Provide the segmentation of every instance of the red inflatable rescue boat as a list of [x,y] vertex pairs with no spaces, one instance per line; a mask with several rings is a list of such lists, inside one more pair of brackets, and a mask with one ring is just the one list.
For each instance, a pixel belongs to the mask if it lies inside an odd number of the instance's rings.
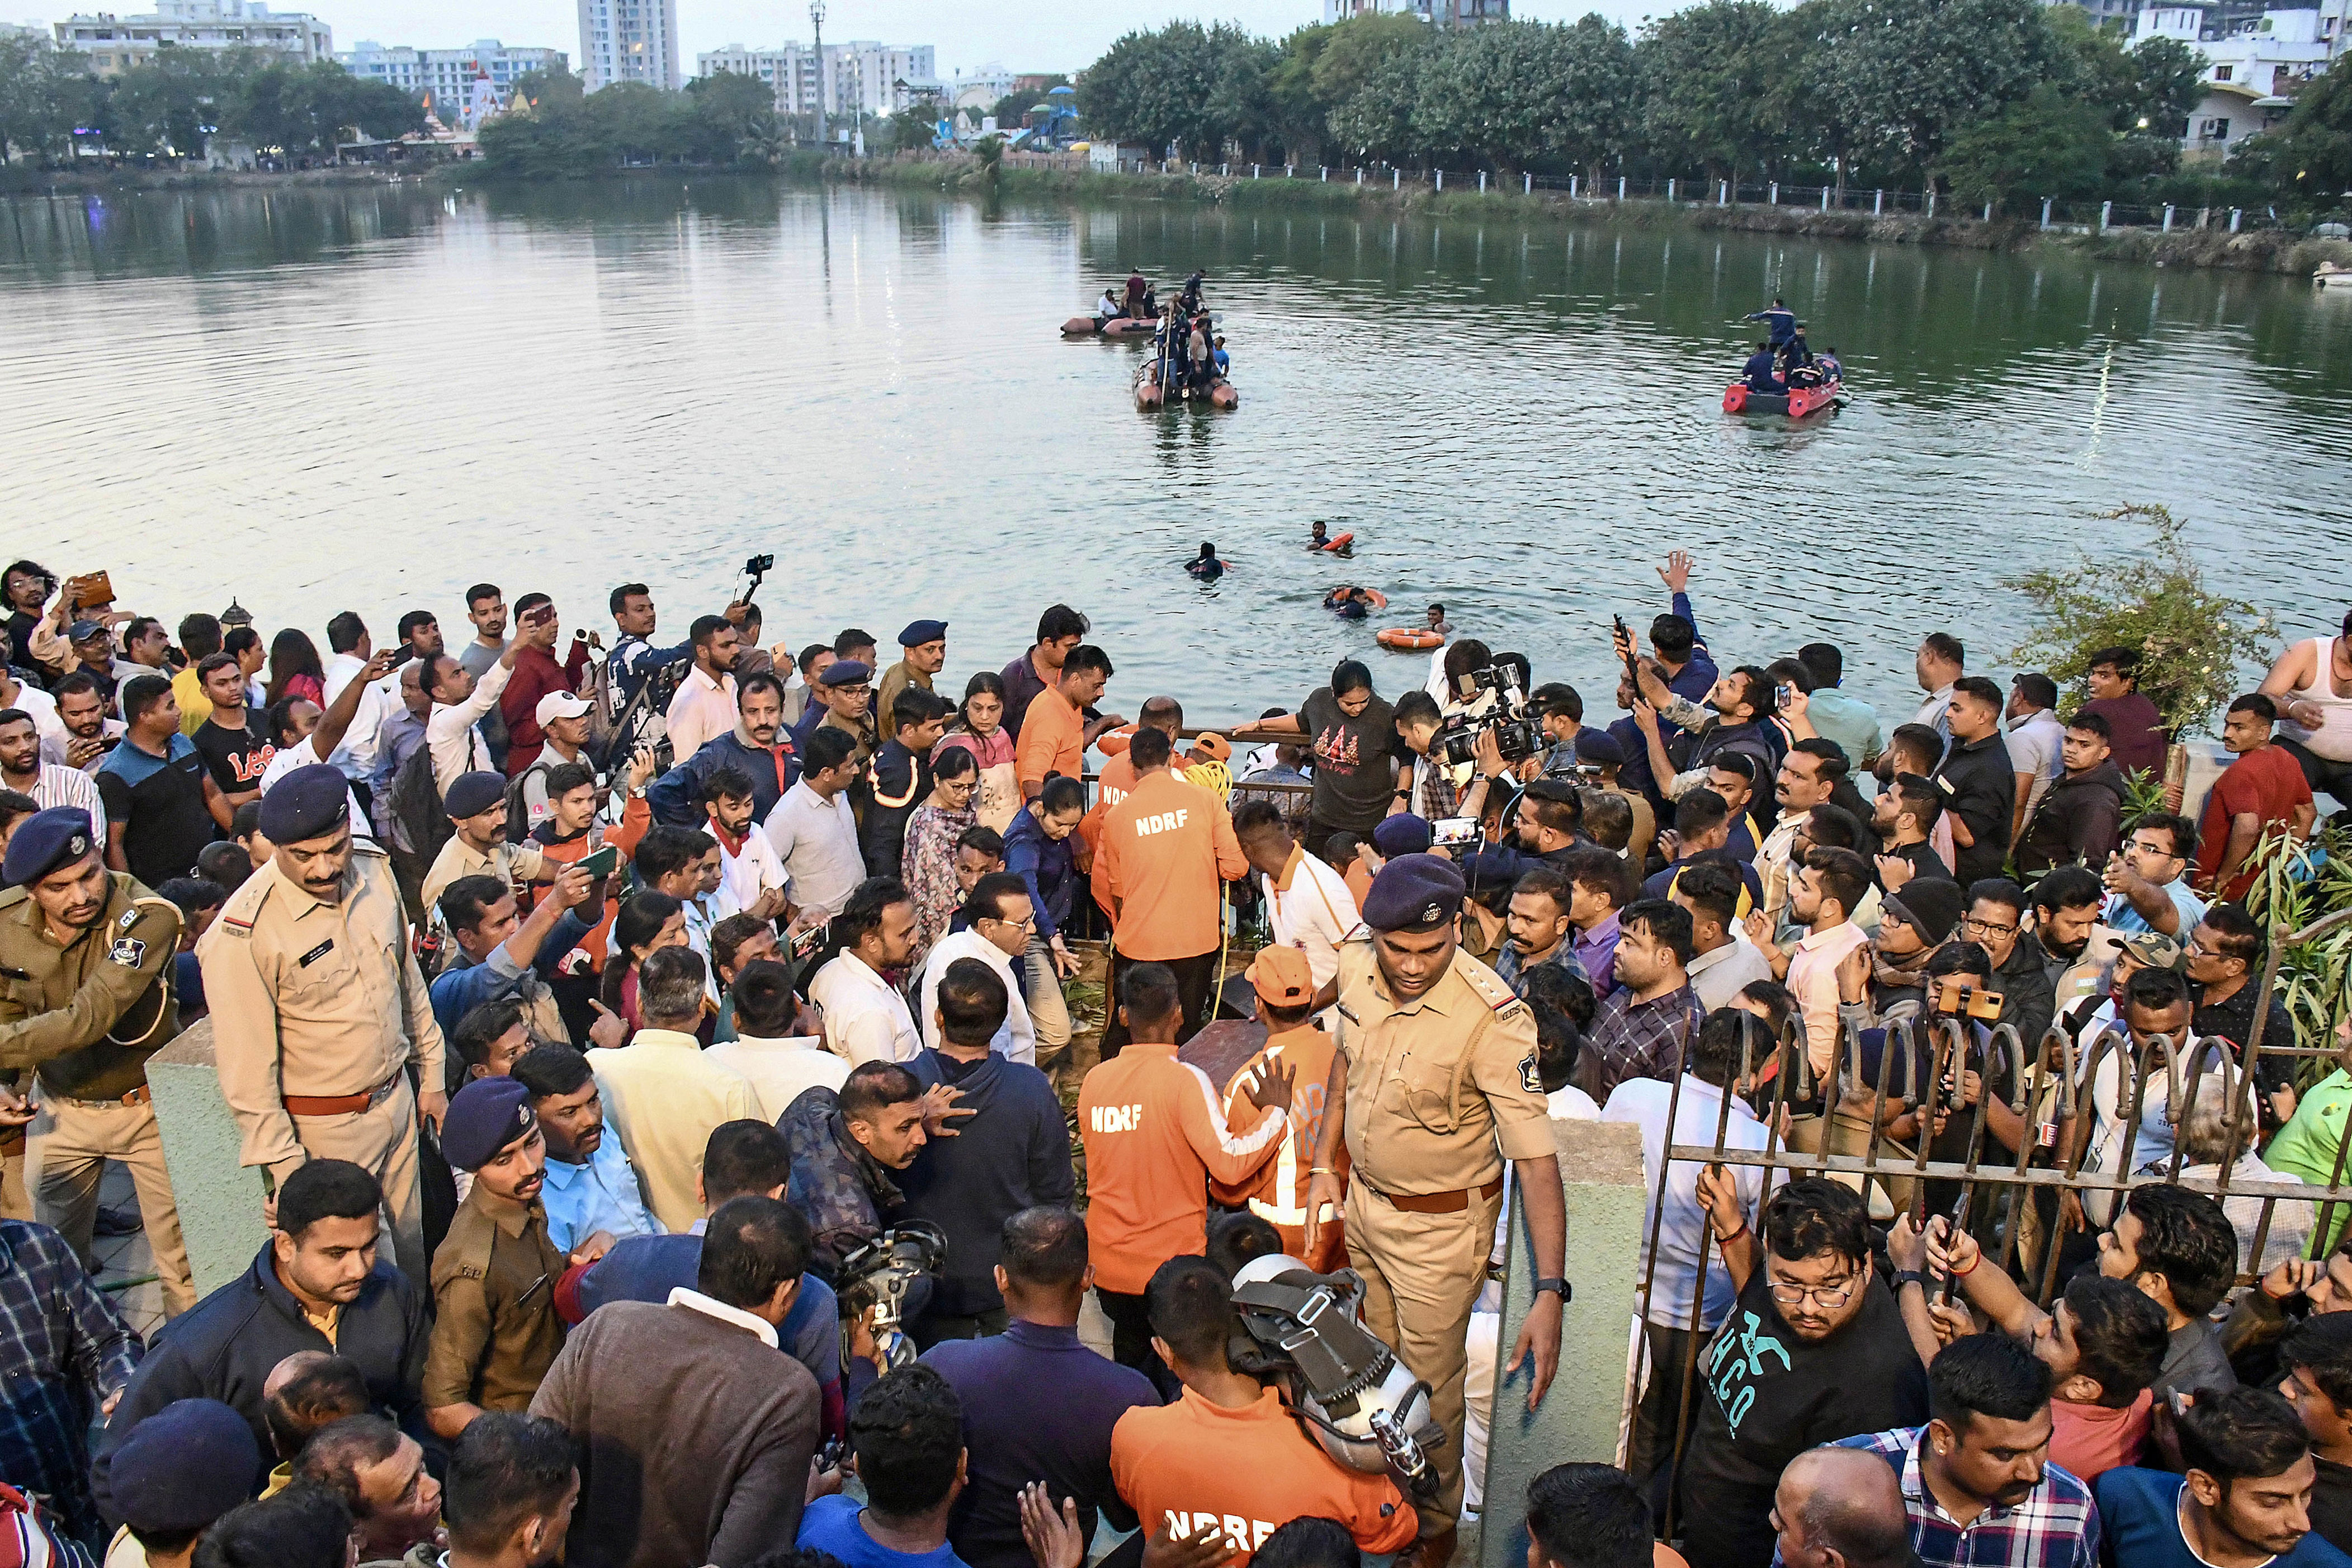
[[1726,413],[1784,415],[1791,418],[1802,418],[1832,405],[1842,394],[1842,382],[1833,380],[1818,386],[1797,388],[1780,394],[1759,393],[1741,382],[1732,384],[1724,394],[1722,406]]

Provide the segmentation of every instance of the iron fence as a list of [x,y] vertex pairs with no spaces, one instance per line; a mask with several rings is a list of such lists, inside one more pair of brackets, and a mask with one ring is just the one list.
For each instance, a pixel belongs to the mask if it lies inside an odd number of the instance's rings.
[[[1641,1323],[1658,1326],[1651,1311],[1673,1166],[1761,1168],[1753,1224],[1759,1226],[1776,1184],[1815,1175],[1882,1189],[1891,1207],[1924,1222],[1936,1186],[1945,1212],[2044,1310],[2056,1291],[2064,1236],[2105,1223],[2119,1193],[2160,1182],[2257,1208],[2251,1240],[2242,1237],[2239,1286],[2260,1281],[2282,1203],[2313,1210],[2300,1256],[2317,1258],[2328,1251],[2337,1205],[2352,1202],[2345,1179],[2347,1134],[2339,1131],[2327,1184],[2232,1176],[2260,1131],[2255,1090],[2266,1061],[2300,1063],[2336,1056],[2334,1047],[2265,1040],[2268,1008],[2258,1008],[2242,1057],[2220,1039],[2137,1038],[2117,1021],[2079,1037],[2054,1022],[2031,1051],[2008,1024],[1987,1029],[1950,1017],[1895,1020],[1885,1026],[1874,1075],[1863,1030],[1845,1025],[1826,1081],[1817,1081],[1798,1017],[1776,1037],[1759,1019],[1748,1022],[1733,1085],[1769,1083],[1748,1092],[1765,1131],[1761,1150],[1729,1143],[1732,1092],[1720,1095],[1710,1143],[1674,1142],[1694,1038],[1686,1037],[1667,1100],[1664,1169],[1651,1173],[1643,1272],[1634,1309]],[[1714,1230],[1700,1222],[1690,1302],[1675,1308],[1684,1333],[1665,1507],[1671,1537],[1677,1481],[1693,1422],[1693,1376],[1702,1341]],[[2273,995],[2284,952],[2352,920],[2347,909],[2296,931],[2274,931],[2261,984]],[[2147,1126],[2150,1086],[2162,1085],[2158,1113],[2172,1129],[2169,1158],[2137,1163],[2132,1155]],[[1911,1144],[1889,1136],[1887,1108],[1915,1099],[1932,1114]],[[2017,1148],[2008,1156],[1985,1142],[1996,1098],[2019,1121]],[[1622,1424],[1631,1432],[1642,1394],[1639,1377],[1629,1376]],[[2120,1143],[2089,1164],[2095,1130],[2105,1121]],[[1957,1282],[1947,1275],[1930,1284],[1930,1296],[1949,1303]],[[1941,1134],[1954,1117],[1963,1124],[1957,1150]],[[2079,1226],[2065,1212],[2068,1195],[2084,1210]],[[1980,1086],[1972,1104],[1963,1085],[1969,1073]],[[2192,1142],[2213,1157],[2190,1163]],[[2210,1113],[2196,1134],[2200,1100]]]

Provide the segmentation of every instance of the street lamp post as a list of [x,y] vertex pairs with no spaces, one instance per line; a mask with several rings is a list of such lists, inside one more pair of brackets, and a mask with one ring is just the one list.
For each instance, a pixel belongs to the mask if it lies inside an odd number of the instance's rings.
[[819,151],[824,151],[826,145],[826,111],[825,107],[827,78],[822,43],[822,26],[825,13],[824,0],[811,0],[809,10],[814,38],[814,55],[817,69],[816,111]]

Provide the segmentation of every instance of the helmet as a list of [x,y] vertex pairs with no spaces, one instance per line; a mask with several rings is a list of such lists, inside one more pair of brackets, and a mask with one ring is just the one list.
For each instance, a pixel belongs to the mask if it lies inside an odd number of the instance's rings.
[[1235,1369],[1280,1377],[1289,1392],[1291,1412],[1336,1462],[1365,1474],[1391,1473],[1414,1497],[1433,1496],[1438,1479],[1425,1451],[1444,1436],[1431,1411],[1429,1386],[1414,1377],[1390,1348],[1362,1326],[1363,1280],[1351,1269],[1319,1275],[1286,1254],[1254,1258],[1235,1273],[1232,1300],[1248,1339],[1228,1356]]

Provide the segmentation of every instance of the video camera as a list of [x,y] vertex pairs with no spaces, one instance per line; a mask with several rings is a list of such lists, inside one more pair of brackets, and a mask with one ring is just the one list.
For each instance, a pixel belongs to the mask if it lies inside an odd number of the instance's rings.
[[846,1254],[835,1272],[835,1288],[843,1327],[844,1360],[847,1360],[848,1324],[870,1308],[874,1310],[872,1334],[893,1371],[916,1360],[917,1348],[901,1326],[923,1302],[912,1299],[919,1281],[938,1276],[947,1256],[947,1239],[939,1227],[925,1221],[909,1220],[886,1230]]
[[1495,692],[1496,701],[1481,715],[1456,714],[1445,721],[1436,740],[1445,764],[1457,765],[1474,763],[1480,733],[1493,732],[1504,763],[1516,763],[1542,752],[1547,742],[1538,718],[1531,711],[1516,664],[1496,661],[1469,673],[1468,679],[1479,689]]

